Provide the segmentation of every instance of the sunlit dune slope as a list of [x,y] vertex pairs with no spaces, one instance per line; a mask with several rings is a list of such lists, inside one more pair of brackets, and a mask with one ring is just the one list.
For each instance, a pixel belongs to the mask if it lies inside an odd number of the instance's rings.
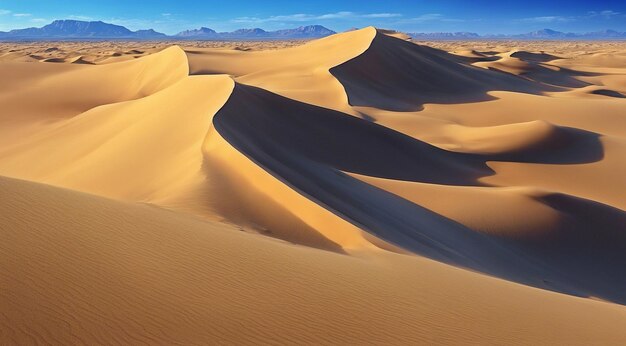
[[0,143],[4,146],[15,143],[17,139],[41,129],[41,125],[68,118],[98,106],[140,98],[152,94],[169,86],[188,75],[188,67],[184,53],[179,47],[172,47],[158,53],[141,59],[112,65],[88,66],[57,64],[38,64],[9,62],[0,64],[0,73],[4,77],[0,83],[0,101],[2,108],[0,115]]
[[[195,76],[186,77],[163,90],[140,99],[98,106],[56,125],[0,152],[2,174],[55,184],[116,198],[145,201],[172,196],[197,180],[203,164],[202,157],[199,151],[211,126],[212,115],[222,106],[229,96],[234,84],[227,76]],[[105,67],[115,67],[113,63]]]

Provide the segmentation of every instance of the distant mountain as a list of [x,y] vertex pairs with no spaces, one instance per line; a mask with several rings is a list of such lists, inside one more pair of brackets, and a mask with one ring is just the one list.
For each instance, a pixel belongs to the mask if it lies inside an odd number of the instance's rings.
[[435,32],[433,33],[406,33],[414,39],[421,40],[419,39],[428,40],[458,40],[477,39],[481,37],[477,33],[465,32]]
[[626,32],[620,32],[613,30],[604,30],[602,31],[585,33],[583,37],[590,38],[596,38],[615,39],[621,39],[626,38]]
[[97,21],[63,20],[56,20],[51,23],[39,28],[35,27],[12,30],[8,32],[0,32],[0,40],[31,40],[78,39],[161,39],[167,38],[209,40],[213,39],[220,40],[288,39],[319,38],[337,33],[321,25],[301,26],[297,28],[267,31],[260,28],[240,29],[230,32],[218,32],[206,27],[182,31],[175,35],[169,36],[151,29],[132,31],[123,26]]
[[301,38],[308,38],[323,37],[332,35],[336,33],[336,32],[324,27],[320,25],[312,25],[308,26],[301,26],[297,28],[293,29],[286,29],[274,31],[273,34],[278,37]]
[[252,39],[257,38],[266,38],[272,35],[268,32],[259,28],[253,28],[251,29],[239,29],[232,32],[226,32],[220,33],[220,36],[225,39],[229,38],[238,39],[243,39],[248,38]]
[[158,32],[152,29],[148,29],[144,30],[138,30],[134,32],[134,36],[141,38],[160,38],[158,37],[164,38],[168,37],[166,34]]
[[134,32],[122,26],[96,21],[60,20],[56,20],[51,23],[40,28],[29,28],[12,30],[8,32],[0,32],[0,38],[19,39],[24,38],[39,39],[49,39],[53,38],[62,39],[68,39],[75,38],[79,39],[92,38],[152,38],[165,37],[166,35],[157,32],[151,29]]
[[311,25],[309,26],[303,26],[292,29],[285,29],[273,31],[266,31],[260,28],[244,29],[240,29],[230,32],[222,32],[218,33],[211,29],[203,27],[199,29],[183,31],[174,36],[177,38],[192,39],[219,39],[226,40],[230,39],[234,40],[251,39],[290,39],[313,38],[320,38],[337,33],[320,25]]
[[[39,28],[29,28],[12,30],[8,32],[0,32],[0,40],[18,40],[91,39],[168,39],[166,38],[196,40],[250,40],[273,39],[307,39],[325,37],[337,33],[321,25],[301,26],[297,28],[268,31],[259,28],[245,29],[240,29],[230,32],[218,32],[206,27],[183,31],[173,36],[169,36],[151,29],[132,31],[123,26],[97,21],[56,20],[51,23]],[[611,30],[583,33],[567,33],[549,29],[543,29],[523,34],[505,35],[481,35],[470,32],[456,32],[406,33],[415,40],[478,40],[482,39],[557,40],[579,39],[586,40],[626,40],[626,32]]]
[[13,40],[30,39],[34,40],[67,39],[161,39],[167,38],[209,40],[243,40],[266,39],[286,39],[319,38],[334,34],[334,31],[319,25],[302,26],[297,28],[272,31],[266,31],[260,28],[244,29],[239,29],[232,32],[218,32],[206,27],[183,31],[173,36],[168,36],[152,29],[132,31],[122,26],[96,21],[56,20],[51,23],[40,28],[34,28],[18,29],[7,32],[0,32],[0,40]]
[[202,28],[183,31],[175,35],[175,36],[179,37],[198,38],[211,37],[215,37],[218,35],[216,31],[212,29],[204,27],[200,27]]
[[619,32],[612,30],[606,30],[597,32],[581,33],[570,33],[562,32],[550,29],[541,29],[543,30],[534,31],[529,33],[518,35],[513,35],[512,38],[531,39],[543,39],[556,40],[579,39],[626,39],[626,32]]
[[493,35],[479,35],[475,33],[465,32],[456,32],[452,33],[448,32],[426,33],[408,33],[414,40],[469,40],[492,39],[508,39],[531,40],[569,40],[585,39],[594,40],[617,40],[626,39],[626,32],[620,32],[612,30],[608,30],[586,33],[567,33],[549,29],[543,29],[522,34],[505,35],[501,34]]
[[526,38],[533,39],[559,39],[576,38],[580,37],[580,34],[568,33],[561,32],[550,29],[543,29],[541,30],[535,31],[524,34],[518,35],[514,35],[514,37]]

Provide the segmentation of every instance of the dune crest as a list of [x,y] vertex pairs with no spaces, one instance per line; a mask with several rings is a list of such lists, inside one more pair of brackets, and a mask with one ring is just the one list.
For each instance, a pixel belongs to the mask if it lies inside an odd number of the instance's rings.
[[395,111],[411,111],[420,110],[424,103],[476,102],[492,99],[486,92],[493,90],[508,90],[529,93],[538,93],[546,88],[515,77],[482,70],[462,63],[463,59],[455,55],[428,47],[411,43],[377,32],[368,49],[357,57],[332,69],[331,73],[343,84],[352,106],[366,106]]

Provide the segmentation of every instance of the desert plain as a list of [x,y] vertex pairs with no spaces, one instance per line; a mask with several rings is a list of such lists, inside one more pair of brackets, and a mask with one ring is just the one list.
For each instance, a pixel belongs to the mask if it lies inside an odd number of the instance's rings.
[[622,42],[572,41],[539,41],[413,42],[404,35],[371,27],[310,41],[226,42],[0,42],[0,344],[529,344],[626,344],[626,45]]

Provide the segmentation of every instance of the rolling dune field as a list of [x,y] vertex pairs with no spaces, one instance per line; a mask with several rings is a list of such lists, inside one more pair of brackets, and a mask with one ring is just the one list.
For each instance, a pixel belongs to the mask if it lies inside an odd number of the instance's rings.
[[0,344],[503,344],[626,345],[626,45],[614,42],[414,42],[395,32],[368,27],[311,41],[236,42],[61,42],[0,44],[0,223]]

